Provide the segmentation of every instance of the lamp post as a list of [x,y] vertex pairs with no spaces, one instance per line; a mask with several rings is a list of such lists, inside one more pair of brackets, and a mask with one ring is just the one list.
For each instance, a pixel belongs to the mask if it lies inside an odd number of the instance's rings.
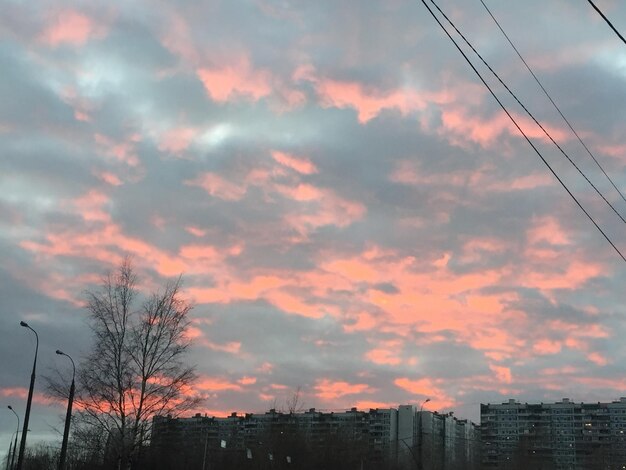
[[10,441],[10,443],[7,456],[6,459],[6,470],[13,470],[10,466],[10,462],[12,453],[13,441],[13,436],[11,436]]
[[[11,470],[14,470],[15,455],[17,451],[17,442],[19,431],[19,427],[20,421],[19,417],[11,405],[8,405],[8,409],[10,409],[15,415],[17,419],[17,425],[15,434],[15,438],[13,446],[13,453],[12,451],[10,466]],[[7,456],[7,464],[9,460]]]
[[406,446],[407,449],[411,455],[412,458],[416,465],[419,466],[419,462],[411,445],[410,447],[406,442],[406,440],[411,439],[411,440],[414,438],[410,437],[406,437],[408,438],[400,439],[396,439]]
[[67,411],[65,421],[64,431],[60,455],[59,460],[58,470],[64,470],[65,464],[68,440],[71,418],[72,408],[74,396],[75,388],[75,370],[76,372],[75,364],[73,360],[69,355],[65,353],[60,350],[56,350],[56,354],[68,357],[72,364],[73,368],[73,372],[69,395],[68,402]]
[[419,458],[418,463],[419,461],[418,469],[421,470],[423,469],[423,460],[422,447],[423,437],[422,420],[422,416],[423,408],[426,403],[430,401],[430,398],[426,398],[422,403],[420,407],[419,413],[418,432],[418,454]]
[[36,367],[39,340],[38,339],[38,333],[25,322],[21,320],[20,326],[30,329],[36,336],[36,347],[33,365],[27,402],[20,446],[17,465],[17,470],[22,470],[28,427],[32,398],[34,387]]

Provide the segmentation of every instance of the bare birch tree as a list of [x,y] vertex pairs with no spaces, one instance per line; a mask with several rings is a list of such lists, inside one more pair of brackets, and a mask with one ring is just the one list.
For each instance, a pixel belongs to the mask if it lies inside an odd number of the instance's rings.
[[141,447],[149,437],[151,418],[157,414],[179,414],[197,404],[197,400],[187,394],[196,376],[193,368],[183,363],[184,355],[190,344],[185,334],[189,325],[188,314],[192,306],[180,296],[181,279],[169,282],[163,288],[140,302],[136,284],[136,276],[127,257],[116,272],[105,277],[100,290],[88,292],[88,307],[94,339],[93,350],[79,368],[77,376],[76,417],[83,427],[96,427],[107,434],[106,454],[119,468],[128,469]]

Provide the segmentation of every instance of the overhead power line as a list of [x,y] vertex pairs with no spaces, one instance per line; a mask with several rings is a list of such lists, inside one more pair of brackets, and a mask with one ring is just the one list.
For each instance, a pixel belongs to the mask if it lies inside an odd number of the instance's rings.
[[622,41],[626,44],[626,40],[619,31],[615,28],[611,22],[603,13],[593,2],[592,0],[588,0],[589,3],[596,11],[606,22]]
[[572,159],[556,141],[547,130],[535,117],[525,105],[520,100],[482,56],[443,11],[439,7],[434,1],[431,1],[440,13],[463,40],[466,44],[489,70],[506,90],[522,108],[526,113],[556,147],[560,152],[570,163],[595,191],[622,221],[626,225],[626,220],[608,200]]
[[626,198],[613,181],[604,169],[569,121],[538,78],[505,31],[500,24],[484,1],[485,0],[479,0],[509,43],[541,89],[570,129],[577,139],[605,176],[624,201],[626,202]]
[[[593,218],[582,205],[576,197],[570,190],[562,179],[558,175],[545,158],[533,143],[501,101],[456,41],[441,22],[436,15],[428,5],[425,0],[421,0],[424,5],[440,27],[448,37],[487,89],[527,142],[557,180],[577,205],[612,247],[624,262],[626,262],[626,258],[618,248]],[[430,0],[433,5],[440,11],[441,11],[434,1]]]

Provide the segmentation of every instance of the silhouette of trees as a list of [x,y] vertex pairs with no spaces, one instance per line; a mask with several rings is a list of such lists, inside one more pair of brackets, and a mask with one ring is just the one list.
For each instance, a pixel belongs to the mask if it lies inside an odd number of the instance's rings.
[[[197,400],[185,394],[196,377],[194,370],[182,361],[190,344],[186,332],[189,325],[188,314],[192,306],[180,296],[181,279],[167,282],[162,289],[141,298],[130,259],[126,258],[115,272],[104,277],[100,288],[87,293],[91,327],[94,339],[92,350],[78,369],[75,408],[76,434],[85,433],[96,440],[103,460],[118,468],[129,468],[132,461],[137,459],[142,446],[148,439],[152,415],[180,414],[197,404]],[[66,387],[59,381],[49,380],[49,389],[53,395],[64,396]]]

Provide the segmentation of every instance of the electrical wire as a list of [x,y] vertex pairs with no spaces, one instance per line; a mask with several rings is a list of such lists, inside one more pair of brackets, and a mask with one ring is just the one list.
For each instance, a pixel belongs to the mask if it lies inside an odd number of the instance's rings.
[[622,41],[626,44],[626,40],[620,33],[613,25],[610,20],[606,17],[600,9],[594,4],[592,0],[588,0],[589,3],[596,11],[606,22]]
[[557,148],[560,152],[570,163],[595,191],[622,221],[626,225],[626,220],[608,200],[593,183],[555,140],[545,128],[519,99],[481,55],[449,18],[439,7],[434,1],[430,1],[437,9],[450,25],[470,48],[501,84],[522,108],[526,113],[544,133],[548,138]]
[[[577,205],[594,225],[625,263],[626,257],[622,253],[598,224],[595,220],[587,211],[551,166],[526,134],[489,85],[468,57],[428,5],[425,0],[421,0],[431,15],[455,46],[475,73],[515,126],[549,170]],[[439,9],[433,0],[430,1]]]
[[622,199],[626,202],[626,198],[606,172],[594,155],[573,127],[569,120],[565,116],[559,107],[550,95],[541,82],[502,27],[489,8],[483,0],[479,0],[516,53],[525,66],[548,99],[552,104],[569,128],[586,151],[603,173],[616,191],[618,192]]

